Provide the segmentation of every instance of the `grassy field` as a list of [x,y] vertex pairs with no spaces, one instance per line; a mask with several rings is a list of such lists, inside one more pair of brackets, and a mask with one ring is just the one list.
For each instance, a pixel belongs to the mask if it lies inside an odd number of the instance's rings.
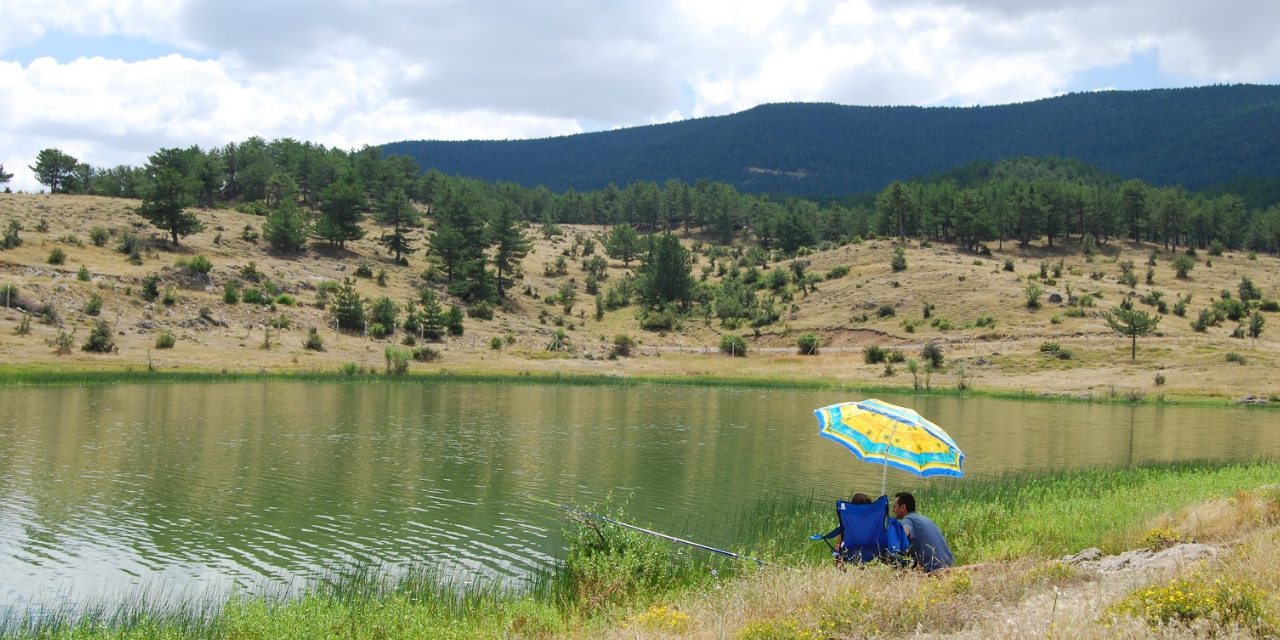
[[[764,505],[743,516],[740,552],[796,567],[795,571],[757,568],[756,564],[719,561],[619,527],[570,521],[568,557],[535,587],[519,594],[483,586],[462,588],[441,581],[427,571],[390,578],[375,570],[332,578],[293,598],[232,596],[204,601],[149,605],[145,600],[115,608],[5,621],[5,638],[586,638],[831,638],[885,636],[1138,638],[1143,637],[1268,637],[1280,631],[1280,504],[1280,464],[1262,462],[1224,465],[1188,464],[1006,476],[965,482],[965,487],[916,492],[921,508],[947,532],[963,569],[932,577],[876,565],[835,570],[823,545],[808,541],[807,534],[830,527],[831,505],[806,501]],[[1160,548],[1190,540],[1222,550],[1213,561],[1154,571],[1109,575],[1058,563],[1055,558],[1093,546],[1112,553],[1135,548]],[[617,506],[595,505],[590,508],[625,518]]]
[[[1142,397],[1172,400],[1280,396],[1280,385],[1271,374],[1280,362],[1275,313],[1258,341],[1231,337],[1235,321],[1195,333],[1189,322],[1225,290],[1234,293],[1245,276],[1269,298],[1280,297],[1280,262],[1273,256],[1229,252],[1213,258],[1203,251],[1188,278],[1175,278],[1171,252],[1159,248],[1149,285],[1144,279],[1153,245],[1112,240],[1092,262],[1075,250],[1076,240],[1060,240],[1054,249],[992,243],[993,255],[980,257],[943,244],[907,243],[907,270],[895,273],[889,265],[894,243],[882,240],[835,247],[806,256],[811,274],[848,266],[847,275],[819,283],[812,293],[795,292],[779,322],[758,330],[729,331],[714,320],[689,319],[676,332],[641,332],[632,307],[613,311],[596,321],[593,299],[582,292],[571,314],[542,300],[568,280],[584,281],[580,261],[568,256],[569,274],[548,278],[543,267],[570,250],[577,238],[599,237],[605,228],[565,226],[565,236],[537,239],[510,304],[489,320],[467,318],[465,334],[434,345],[444,355],[438,362],[410,364],[410,374],[443,373],[506,376],[594,376],[714,382],[738,380],[761,384],[817,384],[841,387],[910,389],[918,383],[900,363],[890,374],[883,365],[863,362],[866,346],[898,349],[915,359],[927,340],[942,346],[948,365],[928,378],[928,388],[956,389],[961,363],[973,390],[1024,395],[1048,394],[1099,399]],[[406,267],[394,264],[372,239],[381,232],[370,222],[368,238],[337,251],[316,244],[300,255],[278,255],[243,232],[259,232],[263,218],[230,210],[199,210],[207,229],[174,247],[132,212],[135,201],[79,196],[0,194],[0,222],[19,221],[23,245],[0,253],[0,286],[11,285],[0,309],[0,344],[11,372],[94,372],[193,371],[214,374],[279,373],[302,374],[384,370],[384,348],[400,343],[401,335],[375,340],[334,331],[331,316],[316,306],[318,283],[352,275],[362,261],[386,280],[357,279],[362,296],[416,299],[425,265],[420,257]],[[1109,330],[1100,316],[1131,292],[1148,298],[1157,289],[1170,307],[1181,297],[1191,296],[1186,318],[1165,314],[1156,336],[1139,339],[1137,359],[1130,359],[1130,342]],[[222,302],[223,284],[253,269],[295,302],[258,305]],[[117,351],[96,355],[80,349],[98,319],[108,322]],[[116,250],[117,239],[127,230],[148,239],[136,265]],[[725,357],[716,348],[725,333],[742,334],[751,349],[747,358]],[[214,264],[208,278],[193,276],[174,264],[201,254]],[[614,335],[631,334],[639,344],[631,357],[609,358]],[[818,356],[797,355],[795,338],[810,331],[823,341]],[[151,303],[139,295],[148,274],[158,274],[162,298]],[[1118,282],[1124,261],[1134,262],[1140,283],[1130,288]],[[1092,307],[1049,302],[1050,295],[1068,296],[1091,294]],[[557,327],[567,331],[569,348],[561,353],[546,350]],[[1037,283],[1045,292],[1039,308],[1027,307],[1026,286]],[[310,327],[318,328],[325,350],[308,350],[303,345]],[[627,271],[621,262],[611,261],[604,287]],[[89,240],[95,227],[113,234],[101,248]],[[1069,358],[1040,351],[1044,342],[1057,343]],[[175,337],[172,349],[156,346],[162,331]],[[102,302],[96,318],[85,311],[95,295]],[[707,256],[698,254],[695,275],[709,264]],[[61,265],[48,262],[55,249],[65,254]],[[58,336],[69,336],[70,349],[58,349]],[[90,280],[76,278],[83,266]]]

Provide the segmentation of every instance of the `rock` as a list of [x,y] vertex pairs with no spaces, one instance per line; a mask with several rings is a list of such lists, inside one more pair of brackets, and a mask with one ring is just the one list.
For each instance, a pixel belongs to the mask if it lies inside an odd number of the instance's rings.
[[1105,554],[1098,548],[1088,548],[1076,554],[1066,556],[1060,561],[1065,564],[1077,564],[1083,562],[1097,560]]
[[1062,303],[1063,299],[1061,295],[1057,293],[1053,293],[1049,295],[1048,300],[1051,303]]
[[1268,400],[1252,394],[1248,394],[1234,401],[1239,404],[1265,404]]

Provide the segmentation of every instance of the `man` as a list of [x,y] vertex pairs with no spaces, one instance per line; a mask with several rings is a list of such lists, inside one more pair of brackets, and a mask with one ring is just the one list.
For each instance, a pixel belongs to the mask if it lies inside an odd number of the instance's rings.
[[915,497],[909,492],[898,492],[895,496],[891,509],[894,517],[900,520],[907,534],[910,545],[909,553],[915,564],[926,572],[930,572],[954,566],[953,556],[939,528],[927,517],[916,513]]

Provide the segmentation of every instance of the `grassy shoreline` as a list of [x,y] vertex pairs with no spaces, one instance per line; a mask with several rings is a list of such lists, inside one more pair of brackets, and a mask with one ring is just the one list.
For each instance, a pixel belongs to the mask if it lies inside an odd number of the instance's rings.
[[881,394],[904,396],[978,398],[1025,401],[1137,405],[1172,405],[1196,407],[1238,407],[1254,409],[1280,409],[1280,403],[1267,402],[1244,404],[1218,396],[1147,394],[1136,395],[1112,389],[1105,395],[1079,394],[1060,394],[1022,390],[980,389],[959,390],[949,387],[916,389],[909,386],[859,385],[826,380],[807,380],[779,377],[768,378],[695,376],[615,375],[599,373],[521,372],[449,369],[395,376],[372,372],[349,374],[339,371],[224,371],[119,369],[65,369],[40,366],[2,365],[0,369],[0,386],[71,386],[128,384],[236,383],[266,381],[325,383],[477,383],[588,386],[680,386],[701,388],[714,387],[754,389],[837,391],[869,397]]
[[[567,557],[532,588],[519,592],[483,586],[460,590],[427,571],[393,576],[374,570],[329,579],[292,598],[229,596],[222,600],[150,605],[144,602],[74,614],[0,620],[0,638],[401,638],[593,637],[626,634],[630,637],[669,637],[689,634],[703,622],[693,615],[717,599],[736,599],[751,603],[762,583],[788,582],[788,593],[828,590],[833,578],[825,546],[808,541],[807,535],[830,527],[831,504],[813,498],[763,504],[743,515],[741,539],[735,550],[799,568],[799,572],[757,571],[754,563],[733,564],[678,552],[666,543],[625,530],[569,523]],[[1023,589],[1057,580],[1074,584],[1079,576],[1047,560],[1094,545],[1112,553],[1149,544],[1153,532],[1174,531],[1181,539],[1223,540],[1252,528],[1273,527],[1280,516],[1280,460],[1258,460],[1253,462],[1156,464],[1126,469],[1097,469],[1044,473],[1018,473],[916,489],[922,510],[940,524],[962,564],[996,565],[1025,572]],[[804,607],[789,612],[762,601],[736,612],[730,635],[743,638],[820,638],[816,629],[835,620],[811,621]],[[926,587],[974,589],[982,574],[921,583]],[[860,579],[896,583],[923,579],[872,568]],[[1206,517],[1204,508],[1189,517],[1179,515],[1205,504],[1225,505],[1227,516]],[[919,624],[956,625],[956,620],[924,616]],[[1244,504],[1257,505],[1263,520],[1244,514]],[[755,629],[785,630],[791,624],[797,632],[771,636]],[[911,635],[913,628],[886,629],[886,635]],[[867,591],[859,602],[890,596]]]

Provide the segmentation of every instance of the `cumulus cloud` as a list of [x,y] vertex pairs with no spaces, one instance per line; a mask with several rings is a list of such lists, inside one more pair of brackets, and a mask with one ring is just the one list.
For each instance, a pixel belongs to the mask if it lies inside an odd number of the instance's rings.
[[[1280,40],[1272,34],[1280,4],[1226,0],[1212,4],[1191,0],[1045,0],[662,0],[645,4],[584,0],[531,3],[397,0],[6,0],[0,39],[0,151],[19,188],[37,188],[25,169],[40,148],[56,146],[97,166],[140,162],[159,146],[218,145],[255,135],[304,139],[344,147],[406,139],[524,138],[630,125],[733,112],[769,101],[825,101],[870,105],[993,104],[1035,99],[1061,93],[1087,70],[1125,65],[1139,55],[1156,60],[1166,83],[1273,82],[1280,78]],[[200,55],[200,61],[180,53],[129,63],[111,57],[6,62],[5,54],[53,33],[77,37],[124,36]]]

